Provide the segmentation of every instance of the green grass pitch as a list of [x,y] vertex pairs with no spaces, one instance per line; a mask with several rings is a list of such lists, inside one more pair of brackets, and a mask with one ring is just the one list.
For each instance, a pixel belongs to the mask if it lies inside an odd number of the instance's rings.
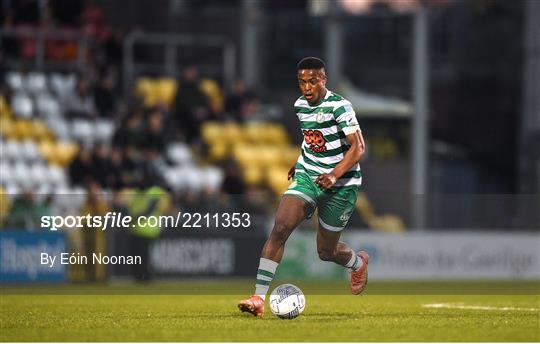
[[199,281],[156,283],[145,285],[120,284],[106,285],[21,286],[0,286],[0,341],[214,341],[469,341],[540,341],[540,282],[404,282],[396,283],[370,282],[365,295],[357,296],[347,295],[347,282],[295,282],[306,294],[307,305],[304,314],[293,320],[282,320],[272,315],[268,307],[265,317],[261,319],[238,311],[236,302],[251,292],[253,281],[235,281],[226,282],[203,282]]

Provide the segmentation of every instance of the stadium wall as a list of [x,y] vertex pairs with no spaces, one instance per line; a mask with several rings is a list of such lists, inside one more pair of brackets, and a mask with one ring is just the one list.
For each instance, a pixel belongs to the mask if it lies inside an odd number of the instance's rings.
[[[434,232],[411,232],[400,234],[350,232],[344,233],[343,238],[351,247],[362,248],[370,254],[370,280],[405,280],[422,279],[431,280],[466,279],[470,280],[487,279],[540,279],[540,234],[532,232],[507,233],[499,232],[464,232],[460,231]],[[282,278],[342,278],[347,271],[333,264],[323,263],[318,259],[315,242],[315,233],[307,232],[296,232],[289,240],[284,258],[278,270],[278,276]]]

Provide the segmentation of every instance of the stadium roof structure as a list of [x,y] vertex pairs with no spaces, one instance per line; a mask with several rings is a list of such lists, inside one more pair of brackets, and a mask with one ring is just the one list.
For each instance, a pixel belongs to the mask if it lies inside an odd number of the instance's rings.
[[407,118],[411,117],[413,111],[413,107],[411,103],[398,98],[369,93],[361,90],[353,86],[351,82],[345,81],[338,86],[338,92],[352,103],[356,113],[364,117],[393,118]]

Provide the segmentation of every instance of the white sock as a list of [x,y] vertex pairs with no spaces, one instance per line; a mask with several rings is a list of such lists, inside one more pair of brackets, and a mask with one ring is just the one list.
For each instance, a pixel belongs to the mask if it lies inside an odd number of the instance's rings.
[[351,249],[351,254],[352,254],[351,258],[347,264],[346,263],[345,267],[350,268],[354,271],[356,271],[362,267],[363,263],[362,259],[352,250]]
[[259,295],[264,301],[267,294],[272,280],[274,276],[276,270],[279,263],[273,261],[265,258],[260,258],[260,263],[258,269],[254,295]]

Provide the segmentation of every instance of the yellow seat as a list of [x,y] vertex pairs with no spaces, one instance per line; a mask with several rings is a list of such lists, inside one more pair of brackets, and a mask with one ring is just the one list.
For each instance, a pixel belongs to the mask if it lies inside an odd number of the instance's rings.
[[26,138],[31,138],[32,134],[32,125],[31,121],[21,119],[14,122],[14,130],[13,134],[15,139],[19,140],[22,140]]
[[217,122],[206,122],[202,125],[201,130],[201,135],[203,139],[208,145],[212,145],[213,143],[223,141],[222,138],[223,130],[224,126],[221,124]]
[[8,118],[12,117],[11,109],[8,103],[3,95],[0,95],[0,118]]
[[44,122],[43,122],[39,120],[35,120],[32,122],[31,131],[31,137],[34,139],[39,141],[47,139],[52,140],[54,137],[54,135]]
[[251,166],[254,167],[258,167],[259,157],[256,149],[249,145],[243,143],[239,143],[234,146],[233,151],[233,157],[243,168],[247,168]]
[[301,151],[301,148],[296,146],[287,146],[286,148],[281,151],[281,164],[285,167],[291,168],[296,162],[297,161]]
[[54,160],[53,157],[55,155],[56,147],[55,143],[49,140],[44,140],[39,143],[38,148],[38,149],[40,153],[44,159],[50,162],[50,161]]
[[228,123],[227,123],[223,126],[223,130],[220,137],[227,144],[231,145],[244,141],[243,136],[244,138],[242,127],[236,123],[230,122]]
[[0,119],[0,131],[2,135],[9,139],[15,139],[15,135],[14,130],[15,130],[14,121],[9,118],[3,117],[1,118]]
[[160,78],[155,82],[154,86],[156,94],[157,102],[164,104],[170,109],[173,103],[178,89],[178,85],[175,79],[169,78]]
[[288,168],[278,167],[273,167],[268,170],[267,175],[267,182],[272,191],[277,195],[283,194],[287,189],[291,182],[291,181],[287,179],[288,172]]
[[243,178],[245,183],[250,186],[257,186],[262,184],[264,177],[263,171],[258,167],[256,166],[247,166],[243,168]]
[[210,105],[212,109],[216,114],[222,112],[224,105],[224,97],[221,88],[215,80],[207,78],[205,78],[200,81],[199,86],[202,92],[206,94],[210,100]]
[[209,155],[211,160],[214,161],[218,161],[222,160],[226,158],[229,152],[228,146],[220,143],[218,142],[213,142],[209,149]]
[[68,165],[75,157],[78,152],[79,148],[77,144],[66,142],[59,142],[55,145],[53,145],[53,151],[51,152],[50,161],[55,164],[64,167]]

